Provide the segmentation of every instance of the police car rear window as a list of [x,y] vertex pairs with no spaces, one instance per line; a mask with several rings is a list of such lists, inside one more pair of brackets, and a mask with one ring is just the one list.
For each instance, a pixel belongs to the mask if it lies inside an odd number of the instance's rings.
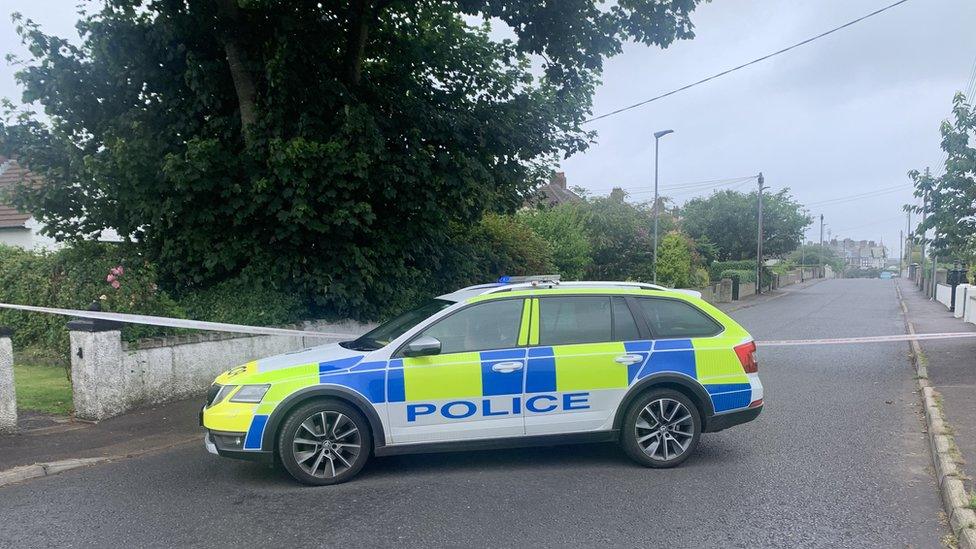
[[722,331],[722,326],[704,312],[689,304],[675,299],[647,298],[639,298],[637,301],[654,338],[677,338],[708,337],[716,335]]

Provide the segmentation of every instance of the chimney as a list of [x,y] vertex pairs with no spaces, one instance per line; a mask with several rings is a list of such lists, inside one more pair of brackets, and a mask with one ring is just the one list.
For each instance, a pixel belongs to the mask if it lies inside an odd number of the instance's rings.
[[566,177],[565,172],[555,172],[550,180],[550,184],[563,189],[567,189],[567,181]]

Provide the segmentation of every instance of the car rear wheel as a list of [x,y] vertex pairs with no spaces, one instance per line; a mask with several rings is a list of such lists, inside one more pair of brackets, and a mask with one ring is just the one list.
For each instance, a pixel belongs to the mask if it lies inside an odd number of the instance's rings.
[[639,396],[631,403],[623,423],[621,437],[621,444],[628,455],[637,462],[648,467],[663,468],[677,466],[690,456],[697,445],[701,431],[701,420],[699,411],[692,401],[682,393],[669,389],[653,389]]
[[300,406],[289,414],[280,431],[278,443],[278,452],[283,467],[299,482],[312,485],[328,485],[342,483],[352,478],[362,469],[369,457],[372,447],[368,423],[359,411],[344,402],[333,400],[319,400]]

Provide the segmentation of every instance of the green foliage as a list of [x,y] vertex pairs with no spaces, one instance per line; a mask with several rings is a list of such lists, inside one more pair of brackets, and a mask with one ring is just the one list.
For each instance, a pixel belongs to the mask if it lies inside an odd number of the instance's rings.
[[458,225],[444,246],[444,255],[435,266],[434,275],[428,279],[419,280],[407,287],[412,289],[405,300],[384,310],[384,315],[388,315],[440,291],[449,291],[460,287],[494,281],[503,275],[527,275],[551,272],[555,269],[548,243],[538,235],[519,217],[488,214],[476,225],[469,227]]
[[[85,310],[94,301],[100,301],[103,310],[166,316],[183,316],[183,311],[168,295],[156,286],[157,273],[153,264],[133,252],[130,246],[95,243],[84,243],[56,252],[30,252],[0,245],[0,302]],[[0,324],[13,328],[15,346],[39,347],[56,353],[50,357],[66,363],[67,344],[66,317],[4,310],[0,314]],[[128,340],[158,334],[159,328],[129,324],[122,333]],[[107,279],[110,275],[116,280],[117,288]],[[121,274],[112,274],[112,270],[120,267]]]
[[[105,0],[102,8],[81,17],[79,45],[45,34],[32,22],[15,17],[18,32],[32,54],[17,75],[27,102],[40,102],[54,125],[23,117],[2,132],[5,146],[48,183],[42,187],[21,189],[18,202],[40,218],[50,235],[67,240],[88,238],[107,227],[133,238],[146,258],[156,264],[167,289],[210,285],[234,278],[251,265],[274,272],[279,282],[340,316],[375,317],[385,306],[402,300],[439,265],[451,262],[444,244],[463,226],[475,225],[485,210],[513,211],[531,186],[542,181],[553,158],[585,149],[592,135],[582,128],[605,59],[620,52],[625,41],[663,46],[693,36],[690,14],[700,1],[621,2],[609,7],[595,0],[549,3],[503,0],[290,3],[269,0],[160,2]],[[513,38],[494,40],[488,21],[500,21]],[[532,59],[541,59],[541,76],[533,75]]]
[[739,260],[737,261],[714,261],[709,267],[709,274],[712,279],[718,279],[725,278],[722,273],[729,270],[738,271],[747,271],[752,273],[752,280],[755,280],[756,260]]
[[[94,301],[98,301],[104,311],[142,314],[255,325],[273,325],[293,322],[310,317],[307,304],[297,293],[275,286],[273,275],[248,269],[240,276],[205,289],[188,290],[176,300],[157,286],[158,273],[153,263],[137,253],[132,245],[85,242],[53,252],[32,252],[0,245],[0,302],[85,310]],[[14,344],[18,348],[38,355],[36,362],[54,362],[68,364],[66,318],[55,315],[0,310],[0,325],[14,328]],[[123,338],[130,341],[138,338],[170,334],[172,330],[151,326],[129,324],[122,327]],[[108,279],[111,274],[118,288]]]
[[719,278],[722,279],[727,278],[735,280],[737,279],[741,283],[754,283],[756,279],[754,270],[728,269],[719,272]]
[[692,251],[686,238],[678,232],[670,232],[659,242],[657,275],[659,283],[672,287],[686,288],[692,285]]
[[829,264],[835,272],[840,273],[844,270],[845,262],[843,258],[839,257],[833,249],[827,246],[822,247],[818,244],[811,245],[803,245],[788,256],[789,261],[797,265],[812,266],[821,266],[825,264]]
[[588,278],[594,280],[629,280],[650,281],[652,277],[653,249],[652,220],[649,212],[646,208],[609,197],[599,197],[587,200],[582,207],[585,213],[586,228],[592,249],[593,261],[586,273]]
[[[945,172],[941,177],[932,177],[927,170],[924,174],[914,169],[908,173],[915,187],[914,196],[925,199],[927,216],[917,227],[914,234],[915,242],[922,242],[926,232],[933,232],[934,238],[930,239],[931,251],[939,256],[962,260],[971,264],[976,262],[976,174],[976,148],[970,143],[976,129],[976,110],[962,93],[957,93],[953,100],[953,116],[951,121],[943,121],[941,128],[942,141],[941,148],[946,153]],[[921,214],[923,207],[905,206],[909,210]]]
[[[707,238],[717,249],[716,258],[720,260],[737,260],[755,258],[757,233],[757,192],[745,193],[726,190],[717,192],[706,198],[694,198],[683,206],[682,229],[697,241]],[[802,238],[803,230],[812,223],[812,219],[799,203],[794,200],[786,188],[776,193],[763,195],[763,221],[764,235],[763,250],[765,256],[781,256],[795,249]]]
[[592,246],[587,236],[581,206],[574,204],[564,204],[549,208],[520,211],[519,218],[548,243],[555,268],[564,280],[580,280],[592,262]]
[[270,273],[259,273],[252,269],[246,269],[240,276],[223,281],[205,289],[189,291],[178,300],[188,318],[230,323],[263,326],[270,326],[294,323],[312,317],[307,304],[297,292],[278,287],[276,278]]

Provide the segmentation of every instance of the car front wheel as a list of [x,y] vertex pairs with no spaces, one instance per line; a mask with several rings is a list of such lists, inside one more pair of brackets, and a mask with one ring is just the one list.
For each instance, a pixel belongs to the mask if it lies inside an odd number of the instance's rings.
[[701,431],[701,419],[698,409],[688,397],[677,391],[669,389],[653,389],[637,397],[629,407],[622,426],[621,443],[627,454],[637,462],[648,467],[663,468],[676,466],[688,458],[697,445]]
[[326,485],[342,483],[354,477],[364,466],[371,452],[371,440],[368,423],[359,411],[344,402],[333,400],[321,400],[302,405],[290,413],[280,431],[278,443],[279,456],[283,467],[299,482],[312,485]]

